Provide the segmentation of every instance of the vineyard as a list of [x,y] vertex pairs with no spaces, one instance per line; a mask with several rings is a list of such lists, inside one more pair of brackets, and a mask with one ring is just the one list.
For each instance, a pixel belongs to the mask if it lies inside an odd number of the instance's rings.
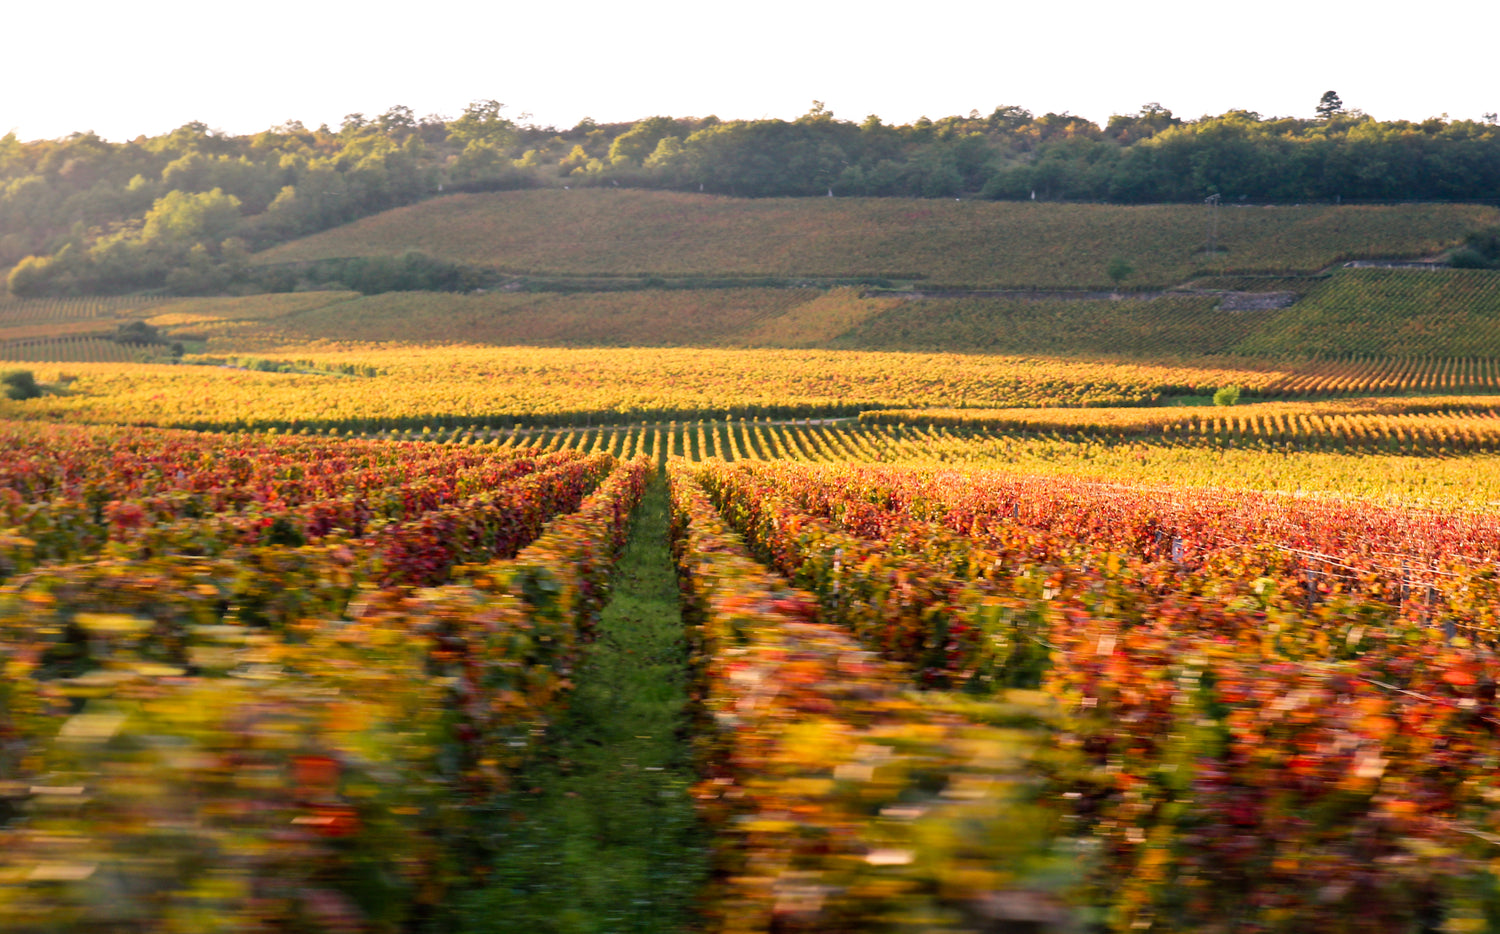
[[1264,403],[1227,409],[1190,406],[1143,408],[1079,409],[944,410],[940,409],[868,411],[860,416],[862,423],[890,425],[917,424],[1020,435],[1040,434],[1086,440],[1116,441],[1134,439],[1267,449],[1287,445],[1303,450],[1396,451],[1439,454],[1495,451],[1500,421],[1493,396],[1458,396],[1445,397],[1366,399],[1312,403]]
[[142,310],[154,304],[153,300],[131,297],[87,297],[64,299],[22,300],[0,297],[0,362],[101,363],[142,362],[150,356],[142,347],[117,343],[108,339],[118,324],[140,315]]
[[154,355],[150,349],[139,345],[124,344],[95,336],[77,336],[73,337],[49,337],[0,341],[0,362],[77,363],[129,363],[149,361]]
[[0,326],[7,327],[15,325],[82,320],[112,320],[135,310],[152,306],[156,300],[132,296],[111,297],[89,296],[55,299],[20,299],[0,295]]
[[564,711],[610,595],[609,576],[655,464],[668,468],[672,539],[689,638],[696,807],[713,840],[714,879],[696,899],[697,926],[715,930],[974,930],[1024,924],[1036,929],[1301,930],[1483,929],[1500,917],[1500,889],[1493,874],[1494,635],[1500,634],[1500,513],[1085,480],[987,469],[852,464],[934,446],[933,428],[898,439],[872,426],[700,423],[415,441],[8,424],[0,484],[0,647],[9,673],[2,704],[4,808],[27,819],[0,822],[0,913],[7,930],[189,929],[210,916],[224,929],[397,930],[444,916],[474,881],[464,862],[497,858],[482,802],[510,795]]
[[[1181,431],[1168,437],[1112,438],[1051,431],[1005,434],[935,424],[860,422],[709,420],[618,428],[519,429],[495,432],[460,429],[394,432],[383,435],[397,439],[428,439],[470,444],[494,439],[496,444],[630,456],[644,454],[689,460],[758,461],[791,460],[813,463],[883,463],[926,468],[995,468],[1134,484],[1159,481],[1179,488],[1253,490],[1298,494],[1305,492],[1383,502],[1419,503],[1443,510],[1500,505],[1500,460],[1489,453],[1449,451],[1444,457],[1439,436],[1449,437],[1445,421],[1434,418],[1431,438],[1405,434],[1363,446],[1339,445],[1334,437],[1292,435],[1280,442],[1228,435],[1216,438]],[[1387,418],[1387,427],[1401,420]]]
[[[83,297],[63,299],[0,299],[0,362],[87,363],[166,362],[171,360],[170,343],[188,341],[198,344],[272,327],[278,319],[349,299],[349,293],[323,292],[252,296],[190,299],[134,297]],[[121,327],[143,325],[157,331],[159,339],[155,344],[119,340]]]
[[1031,288],[1112,288],[1104,267],[1119,254],[1136,268],[1132,286],[1171,286],[1205,273],[1313,272],[1349,258],[1422,257],[1454,245],[1471,230],[1495,223],[1495,210],[1471,205],[1368,207],[1253,207],[1222,210],[1217,240],[1229,252],[1205,256],[1208,216],[1193,205],[1136,207],[861,198],[744,199],[663,192],[584,189],[455,195],[391,211],[256,254],[259,264],[293,263],[358,256],[393,256],[414,248],[440,258],[518,273],[550,275],[682,276],[877,277],[951,286]]
[[1221,310],[1219,295],[1170,294],[1149,298],[1058,300],[995,297],[933,298],[897,303],[866,319],[833,341],[834,346],[879,350],[976,352],[1002,354],[1082,355],[1157,358],[1231,353],[1279,313],[1272,309],[1230,313]]
[[[1472,270],[1351,269],[1309,280],[1230,278],[1201,280],[1182,290],[1153,297],[1043,301],[989,296],[934,298],[889,306],[838,337],[832,346],[893,350],[968,350],[972,352],[1061,355],[1115,355],[1154,359],[1210,354],[1240,359],[1333,358],[1395,361],[1397,366],[1418,361],[1491,360],[1500,352],[1500,272]],[[1283,297],[1265,307],[1252,300],[1264,294]],[[1247,308],[1236,309],[1235,301],[1247,301]]]
[[1313,361],[1287,368],[1293,370],[1280,379],[1265,384],[1263,391],[1266,395],[1302,396],[1315,395],[1361,395],[1390,393],[1492,392],[1500,386],[1494,357],[1406,357]]
[[[899,801],[903,775],[928,756],[884,744],[865,707],[802,701],[815,716],[848,718],[841,732],[860,749],[846,761],[794,759],[798,736],[772,725],[769,753],[750,774],[746,808],[772,799],[785,814],[811,815],[797,834],[750,831],[745,846],[816,871],[779,875],[740,897],[764,907],[788,875],[838,881],[797,907],[824,923],[852,911],[866,923],[880,917],[880,899],[847,897],[862,885],[942,902],[923,917],[930,926],[973,929],[994,918],[1059,923],[1044,867],[1048,853],[1070,852],[1085,875],[1074,892],[1112,930],[1411,930],[1438,922],[1459,930],[1486,930],[1498,920],[1491,861],[1494,654],[1482,645],[1494,630],[1494,518],[1458,519],[1357,506],[1316,508],[1253,496],[1164,501],[1159,492],[998,477],[770,465],[680,472],[685,487],[702,487],[706,527],[716,511],[768,566],[809,592],[803,600],[760,601],[763,616],[739,616],[750,631],[749,666],[760,643],[784,642],[808,618],[854,636],[917,683],[1008,700],[1009,737],[987,747],[1051,793],[1021,794],[996,764],[977,786],[955,769],[939,802],[1027,828],[1017,835],[981,834],[991,844],[1009,838],[1022,852],[978,862],[1012,867],[1003,880],[964,873],[962,853],[982,853],[920,823],[942,813],[926,803],[839,813],[846,796]],[[1042,689],[1066,727],[1033,712],[1032,727],[1017,739],[1011,687]],[[808,681],[822,696],[858,689],[859,667]],[[900,847],[858,850],[858,841],[884,834],[901,838]],[[958,876],[947,884],[928,885],[934,866]],[[1051,803],[1039,814],[1006,812],[1037,800]]]
[[[1259,306],[1252,300],[1265,295],[1294,297],[1286,291],[1204,289],[1107,297],[1096,293],[982,293],[966,296],[839,289],[682,289],[571,293],[496,292],[481,294],[401,292],[359,297],[343,293],[299,293],[217,300],[177,300],[148,310],[153,325],[204,335],[212,352],[275,351],[317,341],[403,342],[578,347],[650,345],[697,347],[817,347],[858,351],[948,352],[1153,360],[1213,356],[1252,366],[1255,360],[1311,357],[1394,361],[1395,366],[1430,360],[1489,360],[1500,346],[1496,325],[1500,272],[1454,270],[1418,272],[1358,268],[1323,277],[1289,307]],[[36,323],[16,337],[61,333]],[[1251,306],[1237,311],[1233,302],[1244,300]],[[87,327],[83,321],[55,327]]]
[[[1500,273],[1486,270],[1361,268],[1308,277],[1213,277],[1194,279],[1168,291],[1036,291],[946,292],[941,290],[824,288],[810,281],[797,288],[649,288],[615,291],[390,292],[372,295],[325,291],[197,298],[32,299],[0,301],[0,353],[8,359],[38,362],[99,362],[134,358],[90,356],[75,343],[111,337],[123,326],[147,326],[208,355],[299,353],[311,343],[379,354],[395,345],[591,348],[650,346],[690,348],[797,348],[868,352],[983,355],[1099,360],[1251,372],[1240,383],[1277,395],[1495,388],[1489,367],[1500,346]],[[1253,375],[1269,369],[1287,372],[1280,382]]]
[[1364,269],[1347,271],[1327,279],[1294,306],[1236,345],[1233,352],[1248,355],[1314,354],[1321,355],[1420,356],[1455,358],[1495,357],[1500,350],[1500,272],[1458,269],[1421,271]]
[[434,445],[202,436],[127,430],[6,429],[0,635],[8,676],[4,704],[6,807],[32,816],[6,828],[0,911],[6,930],[112,929],[190,930],[206,917],[227,929],[293,925],[315,930],[385,928],[441,903],[454,884],[457,860],[477,846],[469,805],[506,782],[506,773],[557,710],[646,474],[645,460],[447,449]]
[[811,198],[794,201],[586,189],[451,195],[268,250],[264,264],[425,252],[527,278],[465,293],[314,291],[232,296],[0,300],[0,930],[19,934],[637,932],[1046,932],[1050,934],[1423,934],[1500,931],[1500,417],[1499,272],[1474,269],[1328,268],[1347,258],[1432,256],[1498,216],[1486,206],[1225,207],[1209,254],[1203,208]]
[[232,333],[234,347],[256,338],[267,346],[316,340],[346,340],[420,342],[446,341],[514,346],[619,346],[646,340],[681,346],[715,346],[757,342],[756,334],[774,321],[794,340],[818,339],[818,323],[832,310],[847,307],[851,317],[871,313],[877,304],[863,308],[855,295],[791,289],[713,289],[709,290],[582,293],[489,293],[485,294],[393,293],[364,297],[285,320],[272,321],[264,329]]
[[[1141,403],[1166,394],[1211,393],[1220,385],[1265,386],[1287,374],[1273,365],[1223,366],[1206,359],[1198,366],[1018,357],[807,350],[664,348],[645,354],[630,348],[509,348],[358,345],[351,349],[306,344],[300,352],[263,355],[268,362],[309,363],[324,372],[379,372],[374,378],[341,379],[306,373],[274,373],[228,367],[228,357],[187,357],[181,366],[68,366],[65,372],[77,377],[71,392],[15,404],[0,400],[0,416],[216,429],[316,427],[358,431],[400,428],[620,423],[715,415],[778,417],[853,416],[866,409],[965,403],[988,407]],[[61,371],[38,367],[37,379],[51,380]]]

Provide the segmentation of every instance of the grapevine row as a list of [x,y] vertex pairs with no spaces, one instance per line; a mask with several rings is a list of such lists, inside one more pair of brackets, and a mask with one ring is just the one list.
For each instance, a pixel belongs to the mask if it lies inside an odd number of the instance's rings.
[[[1431,627],[1428,620],[1357,592],[1307,600],[1304,581],[1280,568],[1272,553],[1220,555],[1189,568],[1018,530],[986,551],[952,540],[926,523],[883,515],[877,498],[874,515],[853,509],[869,489],[840,500],[849,485],[834,473],[822,476],[824,501],[845,503],[844,524],[878,521],[870,539],[841,533],[782,495],[786,479],[711,467],[700,472],[726,515],[774,563],[814,590],[825,620],[839,617],[841,595],[858,587],[866,616],[849,621],[865,642],[898,659],[911,645],[956,649],[955,676],[967,666],[970,686],[1011,645],[1045,652],[1043,686],[1070,710],[1074,726],[1059,738],[1059,752],[1083,757],[1083,765],[1049,772],[1058,795],[1072,804],[1074,830],[1098,846],[1092,887],[1080,896],[1103,911],[1111,929],[1219,930],[1222,923],[1322,930],[1390,930],[1437,911],[1459,926],[1496,910],[1489,838],[1495,794],[1489,762],[1500,752],[1495,689],[1500,663],[1492,649]],[[972,589],[966,606],[989,604],[994,614],[958,615],[927,587],[942,575]],[[955,620],[973,621],[986,652],[966,652]],[[1493,617],[1496,593],[1474,594]]]
[[1500,358],[1467,356],[1446,357],[1395,356],[1358,361],[1324,361],[1301,364],[1291,373],[1268,383],[1256,391],[1262,396],[1311,396],[1374,394],[1396,392],[1493,392],[1500,388]]
[[[7,931],[132,925],[161,930],[199,912],[239,925],[380,929],[438,910],[462,872],[459,857],[483,848],[469,807],[503,784],[565,697],[580,641],[587,638],[650,465],[598,457],[564,460],[513,482],[513,501],[502,512],[497,493],[479,493],[462,512],[429,511],[358,540],[340,530],[303,546],[237,543],[215,557],[194,556],[191,539],[163,540],[162,554],[39,567],[0,591],[1,651],[11,677],[0,696],[0,724],[7,741],[0,763],[0,794],[28,820],[0,826],[5,849],[0,910]],[[389,549],[436,541],[453,550],[445,573],[420,580],[437,587],[410,588],[403,558]],[[495,538],[480,552],[431,520],[485,511]]]
[[1044,410],[899,410],[862,413],[861,423],[900,427],[910,423],[967,432],[995,432],[1042,438],[1107,441],[1146,440],[1172,445],[1226,446],[1261,449],[1291,446],[1305,450],[1434,453],[1492,452],[1500,448],[1500,420],[1489,400],[1476,397],[1453,397],[1429,407],[1388,402],[1389,411],[1367,411],[1351,407],[1310,404],[1268,404],[1208,410],[1180,407],[1154,409]]
[[113,318],[124,312],[159,303],[160,300],[126,296],[81,296],[58,298],[22,299],[5,296],[0,298],[0,328],[24,323],[51,322]]
[[104,338],[86,335],[72,335],[53,337],[0,342],[0,362],[55,363],[122,363],[141,362],[148,354],[147,346],[120,343]]
[[813,602],[753,561],[685,469],[672,470],[674,542],[687,611],[699,639],[699,688],[705,716],[705,777],[694,793],[714,828],[720,880],[708,897],[715,930],[967,930],[1005,924],[1066,925],[1073,916],[1063,899],[1070,874],[1057,850],[1057,814],[1035,804],[1036,778],[1025,766],[1046,740],[1053,711],[1039,696],[1014,694],[998,707],[903,692],[904,672],[864,651],[844,630],[811,619]]
[[[929,520],[953,534],[968,536],[1001,553],[1026,552],[1034,560],[1066,561],[1078,545],[1195,567],[1238,560],[1235,556],[1269,549],[1279,556],[1272,565],[1298,573],[1309,601],[1337,592],[1356,592],[1391,603],[1406,604],[1432,618],[1450,617],[1451,625],[1497,632],[1488,570],[1500,561],[1500,518],[1489,512],[1455,514],[1314,498],[1167,488],[1146,488],[990,471],[919,471],[896,468],[773,464],[738,470],[739,483],[773,488],[798,507],[860,535],[883,540],[904,533],[913,516]],[[736,471],[720,470],[714,475],[734,479]]]

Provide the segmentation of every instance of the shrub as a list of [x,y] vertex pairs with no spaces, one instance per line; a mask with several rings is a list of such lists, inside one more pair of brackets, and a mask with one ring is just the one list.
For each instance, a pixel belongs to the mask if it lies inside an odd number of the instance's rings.
[[134,320],[118,325],[111,339],[118,343],[131,344],[156,344],[164,342],[162,336],[156,327],[142,320]]
[[1236,404],[1239,400],[1241,391],[1239,387],[1235,386],[1228,386],[1220,388],[1214,395],[1213,400],[1216,406],[1231,406]]
[[4,386],[5,397],[14,400],[24,400],[38,397],[42,395],[42,390],[37,384],[33,373],[28,370],[15,370],[0,373],[0,385]]
[[1466,246],[1453,251],[1448,258],[1448,265],[1455,268],[1466,269],[1486,269],[1494,267],[1494,263],[1485,256],[1480,250]]

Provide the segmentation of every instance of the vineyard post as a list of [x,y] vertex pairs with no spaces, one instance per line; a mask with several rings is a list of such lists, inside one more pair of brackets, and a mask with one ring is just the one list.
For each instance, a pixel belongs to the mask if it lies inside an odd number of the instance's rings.
[[1218,211],[1221,199],[1220,194],[1214,193],[1206,198],[1205,203],[1210,207],[1209,216],[1208,252],[1211,258],[1217,255],[1217,239]]

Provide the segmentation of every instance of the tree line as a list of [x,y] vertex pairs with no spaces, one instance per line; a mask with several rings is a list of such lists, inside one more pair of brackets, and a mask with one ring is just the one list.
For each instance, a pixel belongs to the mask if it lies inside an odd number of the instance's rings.
[[13,265],[8,284],[16,295],[163,289],[181,292],[296,286],[295,276],[259,283],[244,261],[256,249],[441,193],[566,185],[646,187],[750,197],[854,196],[957,197],[1150,203],[1196,201],[1215,195],[1226,201],[1278,202],[1500,199],[1500,128],[1493,113],[1482,120],[1382,121],[1343,106],[1329,91],[1312,118],[1268,118],[1245,110],[1185,121],[1155,102],[1100,125],[1068,113],[1035,114],[1018,106],[893,126],[872,115],[859,122],[837,119],[820,101],[795,121],[657,117],[626,124],[582,122],[568,130],[519,123],[495,100],[474,101],[456,118],[420,117],[401,105],[374,117],[350,113],[337,130],[291,122],[252,135],[231,136],[194,122],[160,136],[113,143],[86,132],[59,139],[23,142],[12,133],[0,139],[0,269]]

